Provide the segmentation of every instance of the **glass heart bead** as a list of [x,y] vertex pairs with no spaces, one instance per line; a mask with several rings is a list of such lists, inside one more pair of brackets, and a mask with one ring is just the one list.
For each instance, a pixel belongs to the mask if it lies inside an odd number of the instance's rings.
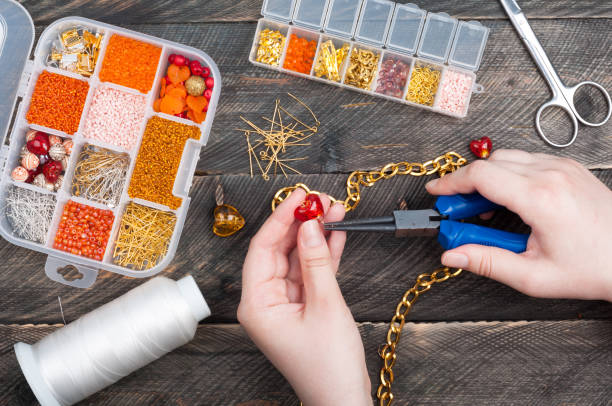
[[489,137],[484,136],[479,140],[474,140],[470,142],[470,148],[473,153],[478,157],[484,159],[488,158],[492,150],[492,143]]
[[303,222],[323,217],[324,214],[323,205],[318,195],[310,193],[306,195],[305,199],[300,206],[297,207],[294,212],[294,217],[299,221]]
[[217,206],[214,210],[214,216],[213,233],[220,237],[227,237],[232,235],[244,227],[245,223],[244,217],[239,213],[237,209],[232,206],[225,204]]

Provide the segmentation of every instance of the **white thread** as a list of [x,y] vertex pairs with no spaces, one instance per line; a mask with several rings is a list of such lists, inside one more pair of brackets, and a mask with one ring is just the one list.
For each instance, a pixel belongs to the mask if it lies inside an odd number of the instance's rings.
[[156,277],[47,336],[32,346],[21,343],[15,345],[18,361],[31,387],[42,406],[57,405],[68,406],[80,401],[191,340],[194,336],[199,321],[211,314],[201,293],[192,277],[188,276],[176,282],[164,277]]

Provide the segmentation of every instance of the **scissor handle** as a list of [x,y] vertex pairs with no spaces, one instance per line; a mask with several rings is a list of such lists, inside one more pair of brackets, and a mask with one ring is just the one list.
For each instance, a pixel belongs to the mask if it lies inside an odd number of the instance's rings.
[[[553,99],[543,104],[537,111],[535,120],[538,133],[545,142],[554,147],[561,148],[571,145],[576,139],[578,131],[578,123],[577,116],[574,112],[574,107],[569,105],[562,96],[554,92]],[[544,110],[552,107],[556,107],[565,111],[570,118],[573,124],[573,134],[569,142],[562,144],[556,143],[547,138],[541,126],[540,121],[541,116]]]
[[[564,89],[566,96],[566,100],[570,103],[574,113],[577,119],[583,124],[587,126],[594,127],[602,126],[609,120],[612,115],[612,100],[609,93],[604,87],[597,83],[592,81],[583,81],[572,87]],[[574,97],[579,88],[584,86],[592,86],[598,89],[603,95],[606,100],[607,104],[607,113],[605,117],[602,121],[596,123],[590,122],[583,118],[578,111],[576,107],[576,103]]]

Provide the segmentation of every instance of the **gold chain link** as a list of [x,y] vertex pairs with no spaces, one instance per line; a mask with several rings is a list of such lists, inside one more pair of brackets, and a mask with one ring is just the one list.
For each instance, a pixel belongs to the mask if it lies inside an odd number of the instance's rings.
[[[346,190],[347,196],[344,201],[340,201],[345,207],[346,212],[350,212],[356,208],[360,202],[361,198],[361,187],[371,187],[377,182],[382,179],[388,179],[398,175],[408,175],[418,177],[437,173],[442,176],[449,172],[453,172],[458,168],[466,164],[467,160],[458,153],[451,151],[432,160],[422,163],[412,163],[406,162],[392,163],[385,165],[382,169],[375,171],[355,171],[350,174],[346,183]],[[295,189],[300,188],[307,192],[305,193],[320,194],[320,192],[310,190],[303,182],[296,185],[280,189],[275,195],[272,201],[272,210],[274,211],[277,205],[287,198]],[[333,205],[340,200],[329,196]]]
[[401,333],[408,315],[419,296],[429,290],[432,285],[457,277],[462,273],[462,269],[451,270],[448,266],[436,269],[433,273],[425,273],[418,276],[413,287],[406,291],[397,306],[395,313],[390,322],[386,338],[386,342],[380,350],[379,348],[379,354],[383,361],[383,365],[380,372],[380,382],[377,392],[377,397],[379,401],[379,406],[390,406],[395,396],[391,393],[391,386],[394,380],[394,377],[392,369],[397,359],[396,349],[399,344]]
[[[380,382],[377,392],[379,406],[390,406],[394,398],[391,389],[394,378],[392,369],[397,359],[396,349],[399,344],[402,329],[408,315],[419,296],[430,289],[432,285],[457,277],[462,273],[462,269],[451,270],[447,267],[441,267],[430,273],[425,273],[418,276],[413,287],[406,291],[398,305],[390,323],[386,338],[386,342],[378,352],[384,362],[380,372]],[[354,210],[361,201],[361,186],[370,187],[382,179],[388,179],[398,175],[408,175],[419,177],[436,173],[441,177],[467,164],[467,160],[458,153],[452,151],[424,163],[411,163],[407,162],[391,163],[386,165],[378,171],[355,171],[350,174],[346,183],[347,198],[341,202],[345,207],[346,213]],[[296,189],[300,188],[311,194],[320,194],[320,192],[311,190],[303,183],[299,183],[294,186],[282,188],[275,195],[272,201],[272,211]],[[338,200],[329,195],[330,200],[334,205]]]

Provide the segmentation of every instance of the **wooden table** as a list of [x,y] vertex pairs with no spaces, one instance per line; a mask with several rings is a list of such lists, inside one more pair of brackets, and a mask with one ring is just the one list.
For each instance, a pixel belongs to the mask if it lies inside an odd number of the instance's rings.
[[[582,127],[575,145],[559,151],[547,147],[536,134],[533,125],[536,108],[549,98],[549,91],[497,1],[414,1],[423,9],[446,12],[465,20],[478,19],[492,30],[477,79],[487,92],[473,98],[468,118],[459,120],[254,67],[247,60],[262,1],[90,1],[22,0],[35,20],[37,36],[53,20],[70,15],[84,16],[200,48],[213,56],[223,75],[223,89],[208,146],[203,150],[192,189],[192,204],[175,259],[163,275],[176,279],[190,272],[196,278],[214,313],[200,326],[194,341],[90,398],[86,404],[269,405],[299,405],[291,387],[254,346],[237,323],[235,314],[241,291],[241,265],[250,239],[269,213],[269,202],[276,189],[299,181],[341,198],[347,173],[357,169],[375,169],[393,160],[425,161],[452,149],[469,157],[468,140],[488,134],[497,148],[516,148],[571,157],[588,166],[606,184],[612,187],[612,123],[597,129]],[[493,281],[466,274],[435,288],[418,302],[404,331],[395,369],[397,404],[609,404],[612,394],[612,304],[593,301],[532,299]],[[17,365],[12,346],[16,341],[34,342],[62,325],[57,296],[61,296],[66,321],[72,321],[143,282],[104,272],[91,290],[76,290],[51,281],[43,274],[45,256],[0,241],[0,309],[0,404],[16,405],[37,403]],[[363,336],[374,394],[381,364],[377,353],[398,300],[419,274],[437,268],[442,250],[432,238],[398,240],[382,235],[351,235],[348,241],[338,280]],[[612,3],[598,0],[571,1],[523,0],[521,4],[559,73],[569,83],[592,78],[612,91]],[[300,97],[314,109],[322,122],[320,134],[303,153],[310,158],[295,166],[305,175],[275,178],[268,182],[251,177],[243,137],[235,130],[241,115],[254,120],[271,112],[274,100],[288,91]],[[399,177],[367,190],[356,215],[381,215],[397,207],[403,198],[411,209],[428,207],[434,201],[423,189],[426,178]],[[221,182],[228,203],[235,204],[248,220],[247,228],[232,238],[220,239],[210,233],[214,188]],[[512,215],[496,216],[491,226],[521,231],[520,221]]]

